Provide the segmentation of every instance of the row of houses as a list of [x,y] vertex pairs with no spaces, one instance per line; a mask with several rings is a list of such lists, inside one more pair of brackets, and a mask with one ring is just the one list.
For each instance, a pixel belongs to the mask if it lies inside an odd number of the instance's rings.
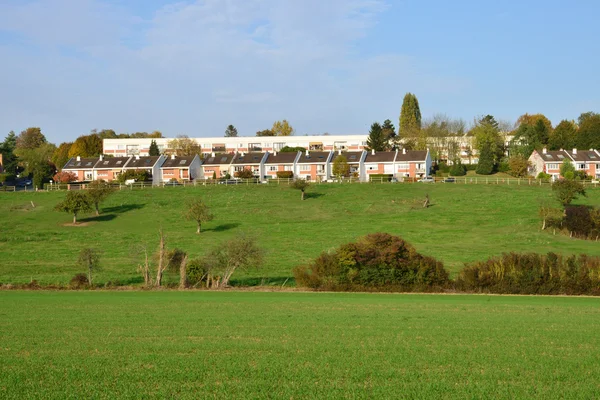
[[416,178],[427,176],[431,168],[431,157],[429,151],[413,151],[401,150],[385,152],[379,152],[362,150],[358,151],[313,151],[308,150],[295,152],[263,152],[209,153],[202,158],[198,155],[190,156],[145,156],[115,157],[71,158],[62,170],[74,173],[79,181],[88,181],[100,179],[107,181],[116,180],[120,174],[128,170],[146,170],[151,174],[154,185],[173,180],[182,181],[190,181],[200,179],[223,178],[227,176],[235,176],[237,171],[250,170],[254,176],[262,180],[277,178],[277,173],[283,171],[291,171],[294,177],[315,181],[328,181],[334,177],[333,167],[338,157],[345,157],[351,174],[363,181],[368,181],[371,174],[386,174],[399,179],[411,177]]
[[600,152],[594,149],[584,150],[575,149],[569,150],[548,151],[545,147],[540,153],[535,149],[529,159],[530,164],[529,175],[536,176],[542,172],[550,174],[554,180],[560,178],[560,170],[562,165],[565,160],[572,162],[576,170],[585,172],[589,176],[596,178],[600,178]]

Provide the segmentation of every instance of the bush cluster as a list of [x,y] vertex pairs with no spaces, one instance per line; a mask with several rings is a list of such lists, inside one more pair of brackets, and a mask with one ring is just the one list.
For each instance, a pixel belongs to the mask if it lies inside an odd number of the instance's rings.
[[127,170],[119,175],[116,180],[120,183],[124,183],[127,180],[133,179],[138,182],[148,181],[152,179],[152,175],[146,170],[137,169],[135,170]]
[[454,164],[450,167],[449,172],[451,176],[465,176],[467,171],[467,167],[459,162]]
[[372,174],[368,177],[370,177],[370,181],[374,181],[378,182],[385,181],[391,181],[393,176],[392,174]]
[[73,277],[70,282],[70,287],[77,289],[86,288],[89,284],[88,278],[85,274],[81,273],[79,273],[74,276]]
[[386,233],[374,233],[366,236],[353,243],[343,245],[333,252],[324,252],[308,265],[298,267],[294,269],[294,276],[299,284],[315,289],[332,290],[390,290],[413,291],[435,291],[447,286],[449,282],[448,274],[441,263],[433,258],[424,256],[418,253],[414,247],[399,237],[390,235]]
[[234,173],[234,177],[241,179],[252,179],[254,176],[254,174],[252,170],[248,169],[244,169],[240,171],[237,171]]
[[508,253],[496,258],[491,258],[486,261],[473,263],[465,266],[456,280],[456,288],[460,290],[487,293],[524,294],[537,294],[600,295],[600,257],[590,257],[585,255],[565,257],[552,253],[545,255]]
[[276,174],[277,178],[288,179],[293,178],[293,171],[277,171]]
[[478,164],[467,164],[465,165],[467,170],[468,171],[476,171],[478,166]]

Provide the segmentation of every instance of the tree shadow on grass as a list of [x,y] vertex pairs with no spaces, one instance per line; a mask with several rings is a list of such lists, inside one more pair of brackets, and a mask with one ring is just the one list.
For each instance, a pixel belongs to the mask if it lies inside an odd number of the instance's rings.
[[305,195],[305,200],[308,199],[319,198],[325,195],[321,193],[310,192],[306,192]]
[[240,226],[240,223],[228,223],[226,224],[222,224],[217,226],[213,228],[204,229],[201,231],[205,232],[210,231],[217,232],[221,232],[236,228]]
[[108,213],[119,214],[125,213],[130,211],[142,209],[145,205],[143,204],[121,204],[123,205],[110,207],[102,208],[102,212]]
[[232,279],[230,282],[231,286],[236,287],[266,286],[279,288],[284,287],[295,287],[295,279],[292,277],[248,277],[246,278],[236,279]]
[[113,220],[117,217],[115,214],[100,214],[102,215],[83,218],[79,219],[78,222],[105,222]]

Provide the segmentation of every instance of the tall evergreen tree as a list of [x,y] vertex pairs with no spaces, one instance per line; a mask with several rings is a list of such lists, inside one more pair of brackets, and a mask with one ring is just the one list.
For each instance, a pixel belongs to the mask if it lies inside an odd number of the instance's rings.
[[387,150],[388,145],[388,141],[384,134],[381,126],[378,122],[374,122],[371,126],[368,138],[367,139],[367,146],[368,150],[383,151]]
[[16,147],[17,137],[13,130],[11,131],[0,145],[0,152],[3,156],[3,168],[4,172],[15,175],[17,174],[18,165],[18,161],[17,157],[14,153]]
[[418,99],[413,93],[407,93],[404,98],[401,110],[399,122],[399,135],[404,138],[417,137],[421,128],[421,114]]
[[225,133],[225,137],[238,137],[238,132],[236,128],[232,125],[229,125],[226,129]]
[[160,156],[160,151],[157,144],[155,140],[152,140],[151,143],[149,150],[149,155],[152,156]]
[[383,122],[382,126],[382,130],[384,135],[387,139],[392,141],[395,139],[396,135],[395,127],[391,120],[387,119]]

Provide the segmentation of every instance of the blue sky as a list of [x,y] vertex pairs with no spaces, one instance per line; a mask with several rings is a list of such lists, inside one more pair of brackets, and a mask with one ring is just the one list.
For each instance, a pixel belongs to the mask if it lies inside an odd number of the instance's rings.
[[118,132],[161,130],[164,135],[221,136],[228,124],[234,124],[242,136],[250,136],[284,117],[296,128],[297,134],[366,134],[371,123],[389,118],[397,125],[402,99],[407,91],[418,95],[424,119],[439,113],[469,121],[485,113],[513,123],[522,113],[545,113],[556,125],[562,118],[575,119],[583,111],[600,111],[600,102],[599,1],[555,1],[329,0],[213,0],[191,1],[129,0],[0,0],[0,135],[38,125],[52,142],[70,141],[92,129],[112,128]]

